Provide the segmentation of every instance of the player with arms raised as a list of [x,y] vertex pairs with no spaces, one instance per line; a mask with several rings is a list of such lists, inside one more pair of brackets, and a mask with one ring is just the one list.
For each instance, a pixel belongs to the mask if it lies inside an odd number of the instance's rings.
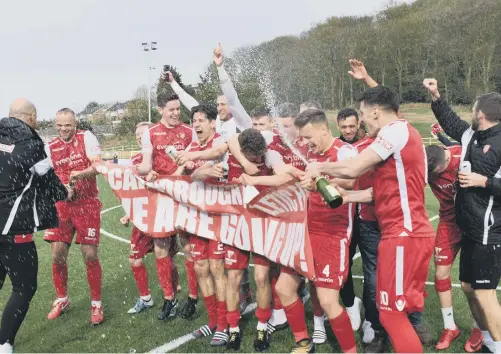
[[96,179],[97,171],[92,167],[92,163],[100,160],[101,152],[98,140],[90,131],[83,131],[77,130],[77,123],[74,112],[68,108],[63,108],[56,113],[56,129],[60,135],[47,145],[47,153],[58,177],[64,184],[70,186],[70,201],[61,201],[56,203],[60,224],[57,229],[50,229],[45,232],[44,239],[51,243],[53,280],[58,298],[54,301],[52,309],[47,316],[49,320],[56,319],[67,309],[70,303],[68,296],[68,273],[67,260],[69,248],[76,232],[75,244],[80,244],[87,270],[87,274],[91,295],[91,322],[94,326],[104,321],[103,309],[101,301],[101,289],[102,271],[98,256],[98,248],[100,236],[100,217],[101,203],[98,198],[97,180]]
[[404,120],[398,119],[399,105],[395,94],[389,88],[378,86],[367,90],[359,97],[361,118],[365,123],[370,137],[374,137],[375,141],[355,158],[349,161],[317,163],[309,166],[303,180],[308,184],[312,179],[324,174],[341,178],[356,178],[371,168],[375,168],[373,188],[368,190],[344,192],[344,202],[368,202],[375,201],[376,214],[381,230],[381,240],[378,247],[377,274],[377,300],[380,312],[380,321],[390,336],[395,352],[422,352],[422,345],[407,316],[411,311],[421,311],[424,305],[425,289],[424,289],[434,245],[434,232],[426,212],[424,194],[427,176],[427,163],[424,149],[419,132]]

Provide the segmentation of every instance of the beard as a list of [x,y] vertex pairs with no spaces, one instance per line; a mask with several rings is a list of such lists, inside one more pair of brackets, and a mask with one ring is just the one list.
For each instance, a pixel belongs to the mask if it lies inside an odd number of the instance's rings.
[[473,131],[477,131],[479,127],[479,120],[475,115],[472,119],[472,124],[471,126]]

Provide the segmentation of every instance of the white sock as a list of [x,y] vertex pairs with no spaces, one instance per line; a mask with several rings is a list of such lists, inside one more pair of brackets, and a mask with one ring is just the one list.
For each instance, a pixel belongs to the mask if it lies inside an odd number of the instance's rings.
[[267,323],[260,322],[258,321],[256,329],[259,330],[267,330]]
[[285,311],[283,309],[279,309],[277,310],[273,309],[272,313],[272,317],[270,318],[269,323],[274,326],[279,325],[280,325],[287,322]]
[[494,342],[495,348],[495,353],[501,353],[501,341],[496,341]]
[[230,333],[233,332],[238,332],[239,333],[240,332],[239,327],[233,327],[235,328],[230,327]]
[[314,316],[314,329],[320,329],[324,331],[325,331],[324,316]]
[[93,301],[92,300],[91,305],[96,307],[100,307],[102,306],[102,302],[100,301]]
[[151,300],[151,294],[146,295],[148,296],[140,296],[140,299],[146,302],[152,301]]
[[68,296],[62,298],[58,298],[58,302],[66,302],[68,300]]
[[490,331],[483,331],[482,329],[483,343],[491,352],[495,353],[496,351],[496,346],[494,341],[489,332]]
[[453,312],[453,308],[451,307],[447,308],[443,308],[441,309],[444,323],[444,328],[447,329],[453,330],[457,328],[456,327],[454,320]]

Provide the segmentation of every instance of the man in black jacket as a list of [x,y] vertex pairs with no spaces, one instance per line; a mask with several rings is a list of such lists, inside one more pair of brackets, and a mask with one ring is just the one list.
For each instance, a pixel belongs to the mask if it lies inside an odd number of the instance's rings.
[[32,103],[23,99],[18,99],[11,104],[8,118],[0,119],[0,287],[8,274],[12,283],[12,294],[4,309],[0,326],[0,352],[11,352],[16,334],[22,323],[28,310],[30,302],[36,291],[38,266],[37,252],[32,237],[33,232],[58,226],[58,218],[54,202],[68,198],[68,191],[55,174],[48,161],[43,142],[34,129],[36,125],[36,109]]
[[451,108],[440,96],[436,79],[424,79],[424,85],[433,97],[432,109],[438,121],[448,135],[463,145],[459,176],[460,187],[457,192],[455,203],[458,224],[462,231],[460,266],[460,279],[472,313],[484,336],[484,344],[492,351],[501,353],[501,308],[496,295],[496,288],[501,277],[501,123],[501,93],[489,93],[478,97],[472,110],[473,114],[471,126],[456,115]]

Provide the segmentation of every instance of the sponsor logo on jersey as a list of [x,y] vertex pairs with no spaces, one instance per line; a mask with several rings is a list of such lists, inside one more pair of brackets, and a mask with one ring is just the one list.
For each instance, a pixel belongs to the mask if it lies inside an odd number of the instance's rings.
[[79,153],[77,154],[73,154],[68,157],[62,159],[56,162],[56,166],[57,166],[68,163],[73,164],[77,162],[82,159],[82,155]]
[[398,311],[402,312],[404,309],[406,304],[405,300],[400,299],[395,302],[395,305]]

